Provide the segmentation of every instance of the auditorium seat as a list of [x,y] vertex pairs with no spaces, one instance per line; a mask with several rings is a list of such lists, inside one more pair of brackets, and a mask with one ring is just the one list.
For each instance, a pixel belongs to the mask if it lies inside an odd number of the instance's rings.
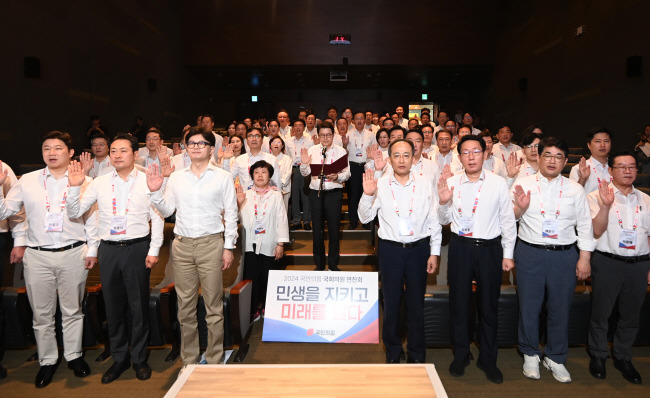
[[562,171],[562,174],[569,174],[570,172],[572,167],[576,165],[576,163],[570,163],[568,162],[565,166]]
[[580,155],[582,156],[584,151],[585,150],[581,147],[570,147],[569,150],[569,154]]
[[428,285],[425,296],[424,311],[425,335],[425,343],[428,348],[451,347],[450,326],[449,289],[447,285]]
[[501,288],[501,292],[498,304],[498,320],[497,341],[498,347],[508,347],[517,346],[518,342],[518,328],[519,310],[517,296],[516,287],[511,285],[503,285]]
[[569,153],[568,156],[568,162],[570,163],[577,164],[583,156],[580,154],[575,154]]

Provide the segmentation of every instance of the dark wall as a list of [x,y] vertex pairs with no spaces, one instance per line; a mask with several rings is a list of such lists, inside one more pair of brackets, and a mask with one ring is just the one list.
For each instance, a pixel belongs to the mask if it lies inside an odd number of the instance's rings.
[[[650,14],[650,2],[641,0],[618,1],[614,0],[551,0],[542,2],[530,1],[510,1],[509,7],[504,7],[502,31],[497,41],[493,77],[482,106],[483,112],[495,126],[500,122],[510,122],[517,134],[531,123],[543,124],[545,134],[566,138],[572,146],[581,146],[585,140],[584,136],[592,127],[607,126],[615,132],[614,147],[632,149],[644,125],[650,122],[650,81],[647,67],[650,62],[650,32],[647,28],[647,19]],[[640,77],[626,77],[626,61],[628,56],[642,56],[646,69]],[[522,91],[518,85],[521,78],[527,78],[527,91]],[[585,26],[584,33],[578,36],[575,31],[581,25]]]
[[[186,122],[192,118],[198,103],[203,103],[206,96],[200,84],[185,70],[182,57],[179,11],[178,1],[168,0],[129,1],[123,0],[103,2],[10,0],[0,2],[0,41],[2,92],[0,106],[0,158],[13,166],[23,163],[43,162],[36,142],[45,132],[56,129],[71,132],[80,148],[85,146],[83,136],[91,114],[99,114],[111,134],[130,129],[136,114],[140,115],[148,122],[158,121],[167,133],[174,136]],[[40,61],[40,78],[25,78],[23,70],[25,56],[37,57]],[[156,91],[149,91],[147,79],[156,79]]]

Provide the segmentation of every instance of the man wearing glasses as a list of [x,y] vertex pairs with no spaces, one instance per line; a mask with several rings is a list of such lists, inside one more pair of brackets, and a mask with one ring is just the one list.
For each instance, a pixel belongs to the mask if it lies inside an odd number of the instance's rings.
[[237,237],[237,226],[238,212],[235,188],[230,174],[210,163],[213,154],[215,141],[213,133],[192,129],[187,138],[187,148],[191,161],[190,167],[171,174],[163,193],[161,189],[164,177],[156,164],[147,171],[147,184],[151,194],[151,201],[165,218],[176,211],[175,236],[171,250],[173,258],[174,278],[178,301],[178,317],[181,327],[181,357],[184,365],[198,363],[200,356],[197,314],[197,302],[200,288],[205,303],[208,340],[204,360],[210,364],[221,363],[223,355],[223,293],[222,272],[231,266]]
[[523,373],[527,378],[540,379],[539,364],[542,353],[539,347],[539,319],[546,292],[547,328],[547,342],[545,346],[543,364],[558,381],[565,383],[571,382],[571,377],[565,366],[568,354],[568,332],[569,312],[575,289],[576,279],[583,280],[590,276],[590,256],[596,245],[585,191],[581,185],[560,175],[567,161],[568,146],[563,141],[550,137],[541,141],[539,145],[539,173],[517,180],[513,193],[515,215],[519,221],[519,240],[515,249],[515,260],[517,268],[517,288],[520,312],[518,337],[520,350],[524,355]]
[[650,281],[650,250],[647,237],[650,233],[650,226],[648,215],[650,208],[650,197],[634,188],[633,183],[637,176],[636,160],[631,152],[618,152],[609,158],[609,173],[612,177],[612,181],[601,181],[598,190],[589,194],[588,198],[597,245],[596,250],[592,258],[592,302],[589,332],[589,351],[591,358],[589,369],[592,376],[598,379],[606,379],[606,360],[609,354],[607,339],[609,320],[613,307],[617,305],[619,316],[613,342],[612,356],[615,368],[621,371],[624,378],[633,384],[642,384],[642,378],[631,362],[632,355],[631,350],[639,328],[640,314],[641,308],[646,297],[647,285]]
[[146,136],[146,146],[139,149],[136,164],[146,168],[155,163],[160,167],[159,153],[162,153],[169,157],[173,157],[173,150],[164,146],[163,141],[162,133],[157,127],[151,127]]
[[609,183],[611,179],[608,166],[608,158],[611,147],[611,132],[605,128],[601,128],[591,131],[587,136],[587,146],[592,156],[587,160],[583,157],[578,164],[572,167],[569,178],[579,183],[584,187],[587,194],[597,190],[601,182]]
[[523,147],[522,152],[524,156],[522,158],[518,158],[514,153],[509,156],[506,161],[506,179],[510,188],[517,180],[537,173],[539,169],[539,156],[538,149],[542,138],[541,134],[535,133],[528,133],[522,139],[522,143]]
[[[262,151],[263,134],[260,128],[255,127],[248,130],[247,135],[247,141],[250,151],[239,156],[232,161],[232,150],[226,150],[224,153],[223,169],[231,173],[233,180],[239,178],[239,183],[245,191],[253,187],[253,182],[249,173],[250,167],[258,161],[263,160],[267,162],[273,166],[274,170],[279,170],[276,158],[270,153]],[[280,176],[281,173],[273,173],[271,180],[271,186],[281,187]]]
[[497,325],[498,305],[503,271],[509,271],[514,267],[513,254],[516,231],[515,219],[506,181],[494,173],[483,170],[484,152],[486,148],[484,139],[468,134],[462,138],[459,144],[460,160],[465,170],[448,179],[444,172],[438,182],[439,209],[437,214],[442,225],[451,224],[451,237],[448,260],[448,278],[450,299],[451,331],[454,359],[449,368],[450,374],[455,377],[461,377],[470,360],[469,311],[472,292],[472,280],[476,280],[478,288],[479,332],[480,354],[476,364],[492,383],[503,383],[503,375],[497,367]]

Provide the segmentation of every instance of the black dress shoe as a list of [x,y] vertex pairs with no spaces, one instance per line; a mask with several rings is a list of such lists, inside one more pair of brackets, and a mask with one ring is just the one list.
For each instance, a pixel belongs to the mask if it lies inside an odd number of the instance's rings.
[[130,360],[125,360],[121,362],[114,362],[113,365],[103,374],[101,382],[104,384],[110,383],[117,379],[125,370],[129,368],[130,364]]
[[1,380],[7,377],[7,372],[6,368],[2,365],[0,363],[0,380]]
[[305,223],[303,223],[303,227],[305,231],[308,231],[312,230],[311,223],[307,222]]
[[387,358],[385,363],[388,364],[399,364],[400,362],[400,360],[398,359],[389,359]]
[[300,224],[292,223],[291,222],[290,229],[292,230],[296,230],[300,228]]
[[325,271],[325,268],[323,267],[318,267],[318,266],[313,270],[316,271]]
[[485,373],[488,380],[493,383],[498,384],[503,383],[503,376],[500,370],[495,366],[488,366],[481,363],[481,361],[477,361],[477,367]]
[[638,372],[629,360],[620,360],[614,359],[614,364],[615,368],[619,370],[622,374],[625,379],[631,383],[636,384],[642,384],[642,380],[640,375]]
[[449,370],[450,374],[455,377],[460,377],[464,375],[465,369],[469,364],[469,358],[464,359],[466,360],[462,360],[454,359],[450,365]]
[[136,375],[136,377],[140,380],[146,380],[150,378],[151,376],[152,371],[150,367],[146,361],[140,364],[134,364],[133,367],[135,371]]
[[423,363],[425,362],[415,359],[411,358],[413,357],[408,356],[407,359],[407,363]]
[[341,269],[337,266],[329,266],[329,270],[332,271],[341,271]]
[[358,222],[354,221],[355,222],[350,222],[349,226],[349,230],[355,230],[357,228],[358,224]]
[[90,375],[90,370],[89,366],[81,356],[77,358],[68,362],[68,368],[73,370],[76,377],[85,377]]
[[591,375],[595,378],[600,379],[606,379],[606,358],[602,358],[592,357],[589,364],[589,371]]
[[56,364],[52,365],[45,365],[41,366],[35,380],[35,386],[38,388],[43,388],[50,384],[52,380],[57,368]]

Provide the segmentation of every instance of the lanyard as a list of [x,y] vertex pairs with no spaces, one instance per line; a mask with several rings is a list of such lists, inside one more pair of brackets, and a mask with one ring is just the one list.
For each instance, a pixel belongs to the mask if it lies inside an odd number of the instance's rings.
[[[636,206],[635,215],[633,226],[633,230],[636,231],[638,224],[638,220],[639,206]],[[618,210],[616,210],[616,213],[619,225],[621,229],[624,229],[622,220],[620,214]]]
[[364,136],[363,132],[359,133],[361,137],[361,144],[358,143],[357,136],[357,132],[355,128],[355,135],[354,133],[355,142],[355,146],[357,150],[358,151],[362,153],[363,153],[364,142]]
[[[461,187],[463,182],[462,181],[462,176],[461,176],[458,189],[458,212],[460,217],[462,217],[461,202]],[[483,182],[482,182],[478,189],[477,195],[474,201],[474,202],[472,210],[472,219],[475,214],[476,210],[479,200],[480,193],[482,188]]]
[[[595,167],[596,166],[592,166],[594,173],[594,174],[597,178],[598,184],[602,183],[601,182],[601,179]],[[613,179],[610,175],[610,181],[609,181],[610,183]]]
[[[258,211],[257,198],[259,196],[255,191],[253,195],[254,197],[254,215],[257,220],[258,215]],[[264,218],[266,214],[266,210],[268,205],[268,200],[264,201],[263,200],[264,206],[263,212],[262,214],[262,218]],[[262,196],[261,194],[261,198],[262,200],[266,194],[265,192]]]
[[[395,211],[399,219],[400,216],[394,192],[392,188],[392,179],[393,178],[389,179],[389,187],[390,187],[394,203]],[[409,210],[408,214],[409,218],[413,211],[413,207],[415,195],[415,182],[414,180],[413,185],[412,196]]]
[[[45,205],[47,213],[49,213],[50,209],[50,203],[49,198],[47,193],[46,178],[47,180],[46,171],[44,168],[43,175],[44,179],[43,184],[44,182],[45,196]],[[68,182],[66,187],[66,191],[63,194],[63,196],[61,202],[61,213],[63,213],[66,207],[66,203],[68,190],[70,186]]]
[[[540,202],[541,214],[544,219],[545,217],[545,212],[543,203],[542,199],[541,188],[539,181],[538,176],[536,176],[537,185],[540,198]],[[557,209],[555,215],[555,219],[559,218],[560,210],[560,200],[562,196],[563,178],[559,176],[561,182],[561,186],[559,194],[558,201]]]
[[[114,181],[117,176],[118,175],[115,171],[113,176],[112,191],[113,195],[112,202],[112,207],[113,215],[115,216],[117,212],[116,201],[115,189],[115,185]],[[127,201],[124,215],[128,215],[128,209],[135,184],[135,180],[137,177],[138,172],[136,169],[135,177],[134,175],[133,180]]]

